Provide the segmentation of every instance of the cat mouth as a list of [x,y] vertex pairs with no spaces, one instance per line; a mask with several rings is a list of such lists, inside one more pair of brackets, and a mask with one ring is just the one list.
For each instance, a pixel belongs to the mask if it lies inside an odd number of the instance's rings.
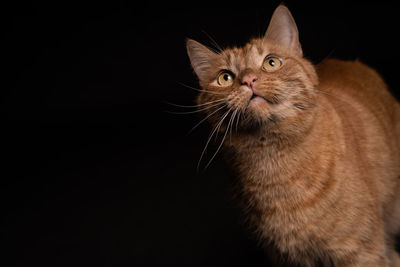
[[250,97],[248,105],[249,104],[252,102],[260,101],[264,101],[268,103],[269,104],[273,104],[273,102],[264,97],[257,94],[253,92],[252,96]]

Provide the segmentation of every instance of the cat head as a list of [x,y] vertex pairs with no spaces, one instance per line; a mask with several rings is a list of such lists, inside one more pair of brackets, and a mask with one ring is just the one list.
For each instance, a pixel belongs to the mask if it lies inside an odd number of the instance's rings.
[[297,130],[291,128],[302,127],[310,120],[315,103],[315,94],[314,89],[317,85],[318,81],[315,69],[311,63],[304,59],[296,24],[289,10],[281,4],[274,12],[267,30],[263,38],[254,39],[242,47],[235,47],[216,52],[191,39],[187,39],[187,51],[193,68],[199,80],[202,89],[197,98],[197,102],[213,126],[220,130],[225,130],[234,124],[239,130],[260,129],[268,129],[272,131],[284,131]]

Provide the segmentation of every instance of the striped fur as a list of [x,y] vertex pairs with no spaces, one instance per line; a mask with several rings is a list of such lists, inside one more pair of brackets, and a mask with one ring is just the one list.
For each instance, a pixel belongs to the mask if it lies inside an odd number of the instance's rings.
[[[398,103],[390,94],[382,78],[372,69],[357,61],[327,60],[315,67],[300,54],[267,38],[253,39],[246,46],[229,48],[217,53],[209,51],[194,41],[188,39],[188,52],[203,91],[198,95],[198,103],[203,104],[222,99],[226,107],[217,112],[211,108],[203,111],[214,128],[218,125],[222,117],[229,110],[238,112],[237,129],[230,130],[229,137],[224,140],[224,154],[227,164],[232,172],[236,195],[250,224],[267,252],[271,250],[290,266],[371,266],[400,266],[399,256],[394,249],[394,236],[400,229],[400,107]],[[257,94],[263,96],[265,100],[250,101],[252,93],[241,84],[241,78],[248,73],[254,73],[258,78],[256,84]],[[280,69],[271,73],[263,71],[261,67],[264,58],[271,54],[281,57],[283,64]],[[218,86],[215,79],[221,70],[230,70],[235,76],[233,84],[227,87]],[[226,135],[231,119],[219,124],[219,136]],[[198,72],[196,62],[201,62],[201,76]]]

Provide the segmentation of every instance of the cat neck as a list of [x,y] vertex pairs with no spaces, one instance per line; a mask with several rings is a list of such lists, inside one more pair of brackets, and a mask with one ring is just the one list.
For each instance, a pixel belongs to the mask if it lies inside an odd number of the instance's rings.
[[301,126],[297,125],[293,129],[282,124],[279,129],[260,128],[256,131],[237,134],[225,142],[226,153],[226,157],[232,165],[234,172],[244,179],[267,183],[282,183],[292,178],[294,172],[303,168],[313,165],[319,156],[321,151],[328,147],[336,147],[332,144],[340,142],[339,136],[335,136],[335,128],[339,127],[340,119],[333,108],[328,104],[323,104],[324,100],[320,99],[322,108],[316,107],[314,113],[302,122]]

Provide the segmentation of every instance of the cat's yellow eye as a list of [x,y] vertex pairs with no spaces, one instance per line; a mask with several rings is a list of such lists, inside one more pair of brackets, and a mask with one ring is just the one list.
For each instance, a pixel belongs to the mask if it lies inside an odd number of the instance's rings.
[[230,86],[233,82],[233,76],[230,72],[226,71],[223,71],[218,75],[217,80],[218,85],[223,86]]
[[278,70],[282,65],[282,60],[278,57],[270,55],[271,56],[267,56],[264,60],[263,65],[262,67],[263,69],[264,70],[268,72],[272,72]]

